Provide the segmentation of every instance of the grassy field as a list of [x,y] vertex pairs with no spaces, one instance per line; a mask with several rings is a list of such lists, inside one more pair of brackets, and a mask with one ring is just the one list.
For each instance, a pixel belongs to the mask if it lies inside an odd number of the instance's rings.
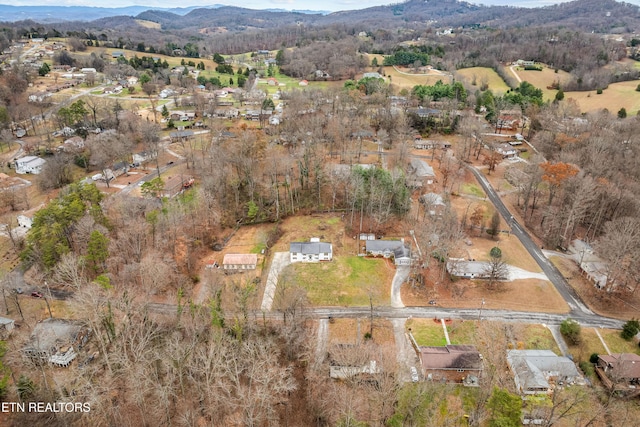
[[369,318],[358,318],[356,319],[331,319],[328,330],[329,334],[328,339],[329,343],[334,344],[355,344],[362,341],[366,333],[373,329],[372,337],[374,342],[381,345],[394,345],[395,342],[392,323],[385,319],[374,318],[372,325]]
[[565,92],[565,100],[572,99],[576,101],[581,111],[585,112],[594,111],[606,108],[615,115],[621,108],[625,108],[629,116],[636,115],[640,109],[640,92],[635,91],[640,82],[638,80],[610,84],[599,96],[596,91],[576,92]]
[[452,345],[461,344],[469,344],[475,342],[476,330],[476,323],[473,321],[462,321],[456,320],[451,323],[447,325],[447,328],[451,343]]
[[[530,83],[543,91],[543,98],[545,101],[554,99],[557,92],[557,90],[546,88],[557,81],[561,85],[569,78],[569,74],[560,70],[557,73],[552,69],[545,66],[541,71],[529,70],[525,70],[518,67],[514,67],[515,72],[522,80]],[[567,97],[566,92],[565,94],[565,100]]]
[[[581,333],[582,342],[578,345],[573,346],[569,346],[570,352],[577,360],[584,361],[588,361],[591,354],[595,353],[602,354],[606,354],[606,350],[598,337],[594,328],[582,328]],[[598,331],[607,345],[611,353],[633,353],[640,354],[640,349],[634,341],[626,341],[620,337],[620,330],[598,329]]]
[[[557,291],[551,282],[538,279],[521,279],[510,282],[502,282],[500,290],[496,291],[487,290],[484,281],[466,281],[466,285],[463,298],[452,298],[447,294],[433,296],[441,306],[449,308],[475,308],[479,310],[484,300],[484,309],[509,309],[523,311],[557,313],[567,313],[569,308],[564,300]],[[408,305],[424,306],[428,303],[422,299],[412,299],[410,295],[403,293],[403,302]]]
[[578,345],[569,345],[569,352],[577,362],[584,361],[589,361],[591,354],[595,353],[602,354],[606,354],[605,349],[595,332],[593,328],[582,328],[581,333],[581,343]]
[[602,329],[598,330],[612,353],[635,353],[640,355],[640,348],[634,340],[628,341],[624,340],[620,335],[621,331],[617,330]]
[[345,255],[357,255],[357,241],[353,240],[350,236],[346,236],[344,230],[344,224],[338,215],[330,214],[313,214],[315,215],[292,216],[281,222],[279,226],[281,230],[282,234],[278,241],[274,246],[269,249],[272,251],[288,251],[290,242],[308,241],[309,237],[318,237],[323,241],[332,242],[334,257]]
[[474,183],[466,183],[460,186],[460,191],[462,194],[466,194],[471,195],[478,197],[486,197],[486,195],[479,185]]
[[418,345],[423,346],[442,346],[446,345],[446,341],[441,323],[440,321],[435,321],[432,319],[410,319],[406,324],[406,326],[411,332]]
[[390,301],[389,288],[394,271],[388,267],[385,261],[353,256],[340,256],[334,258],[332,262],[314,263],[296,263],[288,266],[282,274],[289,275],[295,283],[307,290],[307,295],[311,304],[321,306],[368,306],[370,294],[374,305],[388,305]]
[[[510,324],[511,336],[515,340],[512,348],[531,349],[549,349],[559,354],[559,349],[551,333],[546,327],[536,324]],[[410,319],[406,325],[410,330],[419,346],[446,346],[446,341],[441,323],[432,319]],[[479,327],[476,321],[452,320],[446,325],[450,340],[452,345],[461,345],[465,344],[478,345],[478,331]],[[483,326],[491,328],[499,328],[500,323],[492,322],[483,322]]]
[[435,73],[427,75],[422,74],[416,75],[403,71],[399,72],[389,65],[384,67],[385,74],[390,80],[392,89],[397,92],[403,89],[411,90],[415,85],[433,85],[440,80],[444,83],[450,83],[452,78],[448,75],[444,75]]
[[138,19],[136,19],[135,22],[140,25],[146,28],[157,29],[161,29],[161,24],[156,22]]
[[[484,67],[474,67],[472,68],[460,69],[455,74],[457,80],[461,80],[468,85],[472,85],[480,89],[481,85],[485,82],[487,83],[489,89],[495,94],[504,94],[509,90],[509,86],[504,81],[493,69]],[[473,85],[474,78],[477,84]]]
[[[599,96],[595,91],[565,92],[565,100],[574,99],[582,112],[596,111],[605,108],[614,113],[624,107],[627,111],[628,115],[636,115],[640,109],[640,98],[636,89],[639,83],[637,80],[610,84]],[[555,73],[553,69],[545,67],[540,71],[524,70],[520,68],[515,68],[516,72],[521,79],[528,82],[541,89],[543,92],[545,100],[553,100],[557,91],[552,89],[546,88],[555,82],[559,82],[561,86],[569,77],[568,73],[561,71]]]
[[514,334],[518,342],[522,344],[523,349],[534,349],[545,350],[549,349],[553,351],[557,354],[561,354],[556,342],[548,328],[541,325],[533,324],[516,324],[514,327]]
[[[299,85],[300,79],[290,77],[285,75],[281,73],[276,69],[273,74],[273,78],[277,80],[279,84],[278,86],[272,86],[267,84],[268,77],[261,78],[258,82],[258,88],[266,92],[267,94],[271,95],[279,90],[283,91],[287,90],[291,90],[301,88]],[[317,88],[319,82],[309,82],[309,86],[316,86]]]
[[[430,319],[412,319],[407,322],[407,328],[411,328],[411,332],[419,346],[446,346],[446,340],[441,322]],[[452,345],[475,344],[476,328],[476,323],[473,321],[454,320],[446,324],[448,334]]]

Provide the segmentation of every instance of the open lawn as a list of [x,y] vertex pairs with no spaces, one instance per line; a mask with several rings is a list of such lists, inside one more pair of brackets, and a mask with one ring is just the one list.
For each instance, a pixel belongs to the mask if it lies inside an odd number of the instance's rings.
[[640,348],[635,340],[627,341],[622,338],[620,334],[622,332],[619,330],[601,329],[599,331],[605,342],[609,348],[612,353],[635,353],[640,355]]
[[[478,229],[471,230],[467,229],[467,235],[473,244],[462,246],[460,256],[468,259],[485,260],[489,260],[489,252],[493,246],[499,247],[502,251],[505,262],[511,265],[533,272],[542,272],[539,266],[522,245],[519,239],[506,233],[500,233],[497,239],[493,239],[490,235]],[[466,213],[467,219],[467,225],[470,225],[470,218],[474,210],[479,206],[484,207],[484,219],[485,227],[490,225],[491,217],[495,209],[491,203],[487,201],[477,200],[473,198],[455,197],[451,197],[451,204],[461,219]],[[509,230],[509,226],[501,217],[499,229],[505,231]]]
[[116,51],[123,52],[126,58],[129,59],[135,56],[140,57],[146,56],[148,57],[159,58],[160,62],[166,60],[170,67],[180,66],[183,59],[187,62],[192,61],[196,63],[204,62],[206,70],[213,70],[217,65],[212,60],[205,57],[201,58],[192,58],[173,56],[168,56],[157,53],[143,52],[139,52],[135,50],[132,50],[113,48],[95,47],[89,46],[86,51],[79,53],[74,53],[74,55],[83,56],[90,56],[92,52],[99,56],[103,54],[106,59],[111,60],[112,52]]
[[589,361],[591,354],[595,353],[602,354],[606,354],[605,349],[595,332],[593,328],[582,328],[581,333],[581,343],[577,345],[569,345],[569,351],[576,362]]
[[334,214],[314,214],[312,215],[303,215],[290,217],[282,221],[279,226],[281,231],[281,235],[277,242],[271,249],[271,251],[288,251],[290,242],[308,241],[312,237],[318,237],[323,241],[332,243],[334,256],[349,255],[357,255],[357,242],[349,236],[345,236],[343,220]]
[[465,183],[460,186],[460,193],[484,198],[486,195],[482,189],[478,184],[474,183]]
[[140,25],[146,28],[159,29],[157,30],[161,29],[161,24],[156,22],[139,19],[136,19],[135,22]]
[[[281,73],[276,69],[273,76],[277,81],[279,85],[268,85],[267,82],[268,77],[263,77],[258,80],[258,87],[262,90],[266,92],[271,96],[279,90],[284,91],[288,91],[299,88],[303,88],[298,84],[302,79],[293,78],[285,75]],[[310,81],[308,86],[317,86],[319,82],[314,82]]]
[[[499,247],[502,252],[502,258],[508,264],[532,272],[542,272],[541,268],[526,250],[517,237],[502,233],[499,236],[497,240],[492,239],[489,235],[485,233],[485,237],[472,239],[473,245],[467,247],[472,259],[488,261],[490,259],[489,252],[494,247]],[[507,228],[505,224],[502,224],[502,228]]]
[[[369,332],[371,328],[370,318],[358,318],[356,319],[331,319],[329,323],[329,331],[328,342],[331,344],[355,344],[363,341],[365,333]],[[387,319],[373,318],[373,342],[381,345],[388,344],[393,345],[395,341],[392,324]]]
[[[460,280],[455,284],[463,287],[462,296],[452,298],[450,285],[438,284],[439,285],[428,284],[424,291],[428,291],[429,297],[425,299],[424,292],[415,291],[409,285],[402,288],[402,299],[406,306],[427,306],[429,299],[435,299],[439,306],[450,308],[477,308],[479,314],[484,299],[484,309],[508,309],[522,311],[557,313],[567,313],[570,309],[555,288],[550,282],[538,279],[521,279],[510,282],[501,282],[499,290],[486,290],[485,281]],[[434,265],[435,269],[440,267]]]
[[433,85],[440,80],[444,83],[451,83],[451,76],[448,74],[440,74],[440,72],[434,70],[429,75],[421,74],[411,74],[408,70],[404,71],[400,68],[397,70],[390,66],[385,66],[384,70],[387,77],[387,81],[390,81],[392,89],[397,92],[403,89],[411,90],[415,85]]
[[447,323],[447,328],[450,339],[451,344],[455,345],[458,344],[468,344],[475,343],[476,329],[476,321],[467,321],[455,320],[448,324]]
[[[543,91],[543,98],[545,101],[554,99],[557,92],[555,89],[547,89],[547,87],[552,85],[555,82],[559,82],[561,88],[563,83],[569,79],[569,74],[560,70],[557,73],[552,69],[543,65],[542,71],[530,70],[525,70],[520,67],[514,67],[513,69],[522,81],[526,81]],[[567,98],[567,94],[565,92],[565,99]],[[508,69],[507,72],[511,72]]]
[[[551,333],[546,327],[536,324],[518,324],[509,324],[509,334],[505,337],[505,341],[514,341],[510,347],[525,349],[550,349],[559,354],[559,349]],[[413,335],[419,346],[446,346],[446,341],[440,320],[428,319],[410,319],[406,325]],[[451,320],[446,322],[447,331],[452,345],[460,345],[465,344],[478,345],[479,327],[476,321],[464,320]],[[491,322],[483,321],[483,327],[494,328],[499,328],[501,324],[497,322]]]
[[629,116],[636,115],[640,109],[640,92],[635,91],[640,82],[639,80],[630,81],[610,84],[599,96],[595,91],[575,92],[565,92],[565,100],[572,99],[576,101],[582,112],[596,111],[605,108],[614,114],[618,112],[621,108],[625,108]]
[[[565,102],[570,99],[575,100],[582,112],[587,112],[596,111],[605,108],[614,113],[624,107],[627,111],[628,115],[636,115],[640,108],[640,98],[637,91],[635,90],[640,82],[636,80],[611,84],[604,90],[602,94],[598,95],[595,90],[575,92],[565,92]],[[542,71],[524,70],[520,68],[514,68],[515,72],[523,81],[527,81],[543,91],[544,96],[544,100],[553,100],[557,91],[553,89],[546,88],[558,80],[562,88],[562,83],[569,78],[568,73],[561,71],[555,73],[553,69],[547,67],[543,67]]]
[[321,306],[368,306],[371,298],[374,305],[388,305],[390,301],[389,288],[394,272],[385,260],[377,260],[354,256],[334,257],[332,262],[312,263],[296,263],[289,266],[283,271],[282,276],[291,278],[293,282],[307,290],[307,296],[311,304]]
[[514,338],[517,342],[516,348],[528,349],[551,350],[560,356],[560,351],[556,342],[548,328],[537,324],[514,324],[512,329]]
[[409,319],[406,324],[407,330],[410,330],[414,338],[419,346],[442,346],[446,345],[446,341],[440,320],[428,319]]
[[[510,88],[498,74],[493,69],[484,67],[473,67],[471,68],[461,69],[456,71],[455,75],[458,80],[462,80],[467,85],[477,87],[479,90],[483,84],[486,83],[491,91],[495,94],[505,94]],[[475,84],[473,83],[475,79]]]

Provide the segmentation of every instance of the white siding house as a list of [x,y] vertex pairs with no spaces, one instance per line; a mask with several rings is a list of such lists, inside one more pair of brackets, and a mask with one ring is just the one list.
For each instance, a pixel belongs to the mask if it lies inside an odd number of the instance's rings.
[[43,165],[47,162],[43,159],[35,156],[26,156],[15,160],[16,173],[23,174],[39,174],[42,170]]
[[309,242],[294,242],[290,243],[290,260],[292,263],[297,262],[307,262],[332,261],[332,244],[318,241],[311,241]]

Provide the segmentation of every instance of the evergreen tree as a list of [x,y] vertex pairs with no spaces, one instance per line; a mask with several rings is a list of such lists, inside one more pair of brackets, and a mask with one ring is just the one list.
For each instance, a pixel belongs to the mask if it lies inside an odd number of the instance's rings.
[[490,412],[489,427],[518,427],[521,425],[522,401],[520,397],[507,391],[507,390],[495,387],[487,405]]
[[103,235],[100,231],[94,230],[91,234],[88,242],[86,260],[91,269],[97,274],[101,273],[105,271],[105,264],[108,257],[109,256],[108,247],[109,242],[107,237]]

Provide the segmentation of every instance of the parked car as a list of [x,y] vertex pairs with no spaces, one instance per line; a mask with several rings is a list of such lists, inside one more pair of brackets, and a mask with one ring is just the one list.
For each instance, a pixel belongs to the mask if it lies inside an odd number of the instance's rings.
[[437,305],[437,302],[434,300],[430,300],[429,303],[429,305]]
[[21,287],[17,287],[16,289],[15,287],[15,292],[18,294],[23,294],[23,289]]
[[412,382],[418,382],[419,380],[418,372],[417,371],[416,367],[411,367],[411,378]]
[[31,294],[32,297],[37,298],[43,298],[43,295],[39,292],[35,291],[34,290]]

